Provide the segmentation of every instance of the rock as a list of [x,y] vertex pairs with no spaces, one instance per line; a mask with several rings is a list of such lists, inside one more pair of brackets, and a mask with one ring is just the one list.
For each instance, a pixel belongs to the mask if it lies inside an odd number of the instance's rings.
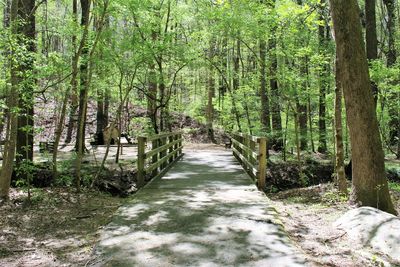
[[398,169],[387,169],[387,177],[389,181],[398,182],[400,182],[400,170]]
[[278,163],[274,163],[269,161],[267,165],[267,173],[266,177],[267,185],[266,192],[272,192],[279,191],[296,188],[300,188],[318,184],[323,183],[332,182],[333,165],[329,164],[323,164],[316,161],[312,163],[305,165],[301,167],[296,163],[290,162]]
[[102,191],[108,192],[115,196],[127,197],[131,194],[135,193],[137,191],[136,182],[136,171],[125,171],[121,172],[111,171],[107,170],[100,176],[95,185]]
[[353,209],[346,213],[334,223],[335,227],[345,230],[350,238],[355,242],[365,247],[370,247],[377,253],[386,255],[390,260],[396,264],[400,263],[400,218],[393,215],[371,207],[363,207],[359,208]]

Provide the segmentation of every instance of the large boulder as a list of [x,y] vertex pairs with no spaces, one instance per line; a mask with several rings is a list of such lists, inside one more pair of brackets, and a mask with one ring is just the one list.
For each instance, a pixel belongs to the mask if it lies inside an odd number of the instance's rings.
[[400,261],[400,218],[393,215],[371,207],[361,207],[359,208],[353,209],[347,212],[333,224],[336,226],[346,231],[350,239],[357,244],[371,249],[378,254],[386,256],[391,262],[397,265]]

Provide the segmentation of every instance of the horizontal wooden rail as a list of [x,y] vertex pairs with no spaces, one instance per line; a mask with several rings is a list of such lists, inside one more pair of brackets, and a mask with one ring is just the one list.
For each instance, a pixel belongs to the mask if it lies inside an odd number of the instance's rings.
[[240,162],[244,169],[257,183],[259,190],[264,190],[266,183],[266,179],[267,147],[267,138],[263,137],[250,136],[246,134],[240,133],[234,133],[232,139],[232,148],[233,154],[238,161]]
[[[138,148],[137,173],[138,187],[142,187],[145,183],[145,178],[151,179],[156,177],[160,177],[165,174],[168,169],[182,156],[183,141],[181,132],[174,132],[172,133],[167,133],[151,136],[142,136],[138,137]],[[146,151],[147,144],[151,142],[151,150]]]

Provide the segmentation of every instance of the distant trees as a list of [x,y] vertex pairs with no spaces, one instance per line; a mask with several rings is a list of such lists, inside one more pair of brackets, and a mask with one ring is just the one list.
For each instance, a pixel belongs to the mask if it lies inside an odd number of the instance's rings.
[[[1,51],[0,96],[1,109],[4,115],[0,123],[0,132],[5,132],[5,148],[2,187],[6,193],[15,158],[18,164],[32,163],[34,136],[46,131],[43,126],[34,123],[34,111],[39,114],[36,99],[46,103],[46,112],[51,114],[50,136],[56,147],[53,156],[53,174],[57,176],[57,148],[65,137],[65,143],[73,143],[78,154],[74,169],[78,178],[86,140],[93,136],[100,144],[103,129],[110,123],[122,131],[142,131],[150,134],[166,131],[184,125],[171,121],[178,116],[189,116],[202,123],[210,141],[217,141],[218,133],[239,131],[268,137],[270,149],[281,151],[284,159],[296,158],[301,161],[302,155],[318,151],[328,157],[338,154],[338,172],[344,160],[341,150],[348,145],[347,127],[341,132],[340,101],[340,87],[334,92],[334,45],[331,35],[328,0],[202,1],[108,0],[98,1],[87,0],[51,1],[6,0],[1,7],[3,12],[0,40]],[[373,0],[365,0],[366,47],[374,92],[379,87],[379,93],[375,94],[376,110],[386,151],[395,154],[398,143],[398,66],[396,58],[398,29],[396,21],[397,0],[384,0],[380,6]],[[148,115],[142,118],[131,117],[132,106]]]

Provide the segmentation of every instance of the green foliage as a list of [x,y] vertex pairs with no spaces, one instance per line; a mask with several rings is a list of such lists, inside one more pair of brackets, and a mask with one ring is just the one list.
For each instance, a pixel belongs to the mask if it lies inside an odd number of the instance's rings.
[[328,191],[324,193],[322,197],[323,202],[331,204],[334,204],[340,202],[347,202],[349,197],[336,191]]
[[400,193],[400,183],[396,182],[390,182],[389,180],[389,188],[392,190]]

